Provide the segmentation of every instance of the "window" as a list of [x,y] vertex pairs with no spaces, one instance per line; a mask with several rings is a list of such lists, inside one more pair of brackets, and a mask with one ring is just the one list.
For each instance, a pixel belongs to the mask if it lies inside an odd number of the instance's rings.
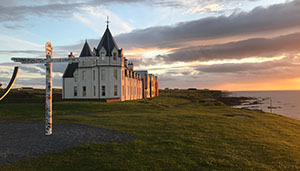
[[77,96],[77,86],[74,86],[74,96]]
[[83,92],[82,96],[86,96],[86,88],[87,87],[83,86]]
[[117,96],[118,92],[117,94],[117,90],[118,86],[116,85],[114,85],[114,96]]
[[102,96],[105,96],[105,86],[102,86]]
[[78,74],[75,74],[74,77],[74,81],[77,82],[78,80]]
[[94,96],[96,96],[96,86],[93,86],[93,90],[94,94],[93,92]]
[[82,80],[85,80],[85,75],[86,71],[82,71]]
[[95,82],[95,70],[93,70],[93,79]]
[[116,61],[117,59],[117,53],[115,51],[113,54],[113,60]]
[[101,72],[101,80],[105,80],[105,69],[102,69]]
[[115,80],[117,80],[117,70],[115,68],[114,72],[113,77],[114,75]]
[[101,58],[101,60],[105,60],[105,52],[101,52],[100,56]]

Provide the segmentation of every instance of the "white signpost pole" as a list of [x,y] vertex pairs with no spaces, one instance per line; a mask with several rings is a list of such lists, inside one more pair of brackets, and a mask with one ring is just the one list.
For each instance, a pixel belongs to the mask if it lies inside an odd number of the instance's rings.
[[52,46],[50,42],[47,42],[46,45],[46,65],[45,63],[46,69],[46,95],[45,114],[45,135],[50,136],[48,135],[52,135],[52,60]]
[[[18,58],[14,57],[10,59],[14,61],[15,62],[20,62],[23,64],[41,64],[41,63],[45,64],[46,68],[46,95],[45,114],[45,133],[47,136],[52,135],[52,63],[59,62],[78,62],[79,58],[56,58],[52,59],[52,46],[50,42],[46,42],[46,59],[36,58]],[[97,60],[97,57],[90,57],[86,59],[94,60],[93,61]]]

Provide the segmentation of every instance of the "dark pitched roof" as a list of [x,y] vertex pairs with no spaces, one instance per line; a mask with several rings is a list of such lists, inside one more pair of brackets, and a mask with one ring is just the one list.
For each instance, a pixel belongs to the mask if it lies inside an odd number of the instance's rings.
[[93,56],[92,53],[92,52],[87,42],[88,41],[86,41],[81,52],[79,57],[82,57]]
[[78,63],[71,63],[70,65],[69,63],[64,73],[63,78],[72,78],[75,71],[78,67]]
[[107,52],[108,57],[109,56],[112,56],[112,53],[111,52],[115,46],[118,51],[119,49],[110,31],[108,27],[107,28],[99,44],[98,43],[97,51],[99,51],[103,46]]

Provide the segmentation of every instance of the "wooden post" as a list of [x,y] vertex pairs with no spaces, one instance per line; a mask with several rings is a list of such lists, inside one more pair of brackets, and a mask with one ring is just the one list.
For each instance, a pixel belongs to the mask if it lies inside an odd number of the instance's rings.
[[[45,135],[49,136],[52,135],[52,63],[55,62],[76,62],[80,59],[76,58],[56,58],[52,59],[52,46],[50,42],[46,42],[46,59],[36,58],[10,58],[15,62],[20,62],[23,64],[35,64],[40,63],[45,64],[46,68],[46,92],[45,115]],[[90,56],[91,60],[95,60],[98,58],[96,57],[91,57]]]
[[272,99],[270,99],[270,112],[272,113],[273,106],[272,105]]
[[45,135],[50,136],[48,135],[52,135],[52,60],[51,62],[52,54],[52,46],[50,42],[47,42],[46,47],[46,65],[45,63],[46,69],[46,94],[45,113]]

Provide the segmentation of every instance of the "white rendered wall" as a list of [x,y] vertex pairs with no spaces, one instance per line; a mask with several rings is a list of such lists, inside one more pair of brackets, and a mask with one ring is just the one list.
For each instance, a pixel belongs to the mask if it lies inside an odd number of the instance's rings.
[[74,78],[63,78],[63,87],[64,97],[62,98],[67,99],[72,99],[76,98],[74,96]]
[[[123,101],[128,100],[142,99],[142,83],[141,79],[136,77],[132,79],[132,73],[129,77],[125,77],[124,57],[118,57],[118,51],[115,47],[112,52],[117,54],[115,61],[113,56],[109,57],[105,56],[103,61],[101,56],[96,60],[86,60],[89,58],[81,57],[79,61],[79,66],[74,73],[74,78],[63,78],[63,93],[65,99],[113,99],[118,98]],[[74,96],[74,86],[77,86],[77,96]],[[105,86],[105,96],[102,96],[102,86]],[[114,88],[115,84],[117,87],[117,96],[114,95]],[[83,96],[83,86],[87,87],[86,88],[86,96]],[[99,53],[104,52],[106,55],[106,50],[102,47]],[[117,70],[117,79],[115,79],[114,74],[114,70]],[[104,81],[102,78],[102,72],[104,69]],[[84,81],[82,75],[84,71],[85,72]],[[75,74],[78,77],[75,83]],[[94,85],[96,91],[94,94]],[[124,88],[121,87],[124,86]]]

